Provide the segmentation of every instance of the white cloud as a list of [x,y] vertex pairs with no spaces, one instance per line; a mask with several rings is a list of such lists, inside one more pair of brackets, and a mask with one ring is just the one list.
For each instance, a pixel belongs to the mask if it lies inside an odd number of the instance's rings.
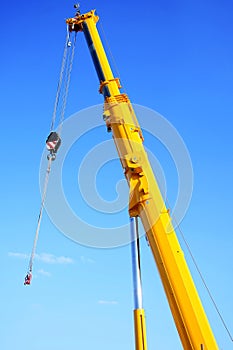
[[44,253],[40,253],[42,254],[36,254],[35,257],[36,259],[45,263],[52,264],[67,264],[74,263],[74,260],[72,258],[63,256],[58,256],[58,257],[52,254]]
[[39,269],[37,272],[38,274],[49,277],[51,276],[51,273],[42,269]]
[[87,258],[83,256],[81,256],[80,259],[83,264],[94,264],[95,262],[93,259]]
[[22,259],[28,259],[29,257],[29,255],[28,254],[13,252],[8,252],[8,256],[13,257],[19,258]]
[[[74,260],[72,258],[63,256],[56,256],[52,254],[44,253],[40,253],[42,254],[35,254],[35,259],[36,259],[42,262],[50,264],[69,264],[74,263]],[[8,256],[23,259],[29,259],[30,257],[28,254],[16,252],[10,252],[9,251]]]
[[111,305],[116,305],[119,303],[117,301],[113,300],[100,300],[99,299],[98,304]]

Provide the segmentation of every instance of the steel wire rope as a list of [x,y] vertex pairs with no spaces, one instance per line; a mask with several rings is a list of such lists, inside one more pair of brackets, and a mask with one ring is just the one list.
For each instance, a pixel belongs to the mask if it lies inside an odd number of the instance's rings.
[[[73,62],[75,45],[76,39],[76,34],[74,41],[72,51],[69,62],[67,65],[67,49],[71,46],[70,37],[69,33],[67,28],[67,33],[64,51],[59,79],[57,89],[54,107],[51,124],[50,131],[52,131],[54,127],[56,121],[57,111],[59,103],[61,91],[63,85],[64,79],[64,71],[65,73],[64,93],[63,95],[61,113],[59,124],[59,133],[61,130],[64,118],[66,105],[71,74]],[[36,249],[41,223],[47,191],[49,179],[49,177],[51,170],[51,163],[53,159],[51,153],[48,157],[48,164],[45,177],[40,209],[37,224],[36,230],[34,238],[32,250],[29,262],[28,273],[25,278],[25,282],[29,274],[31,280],[31,276]],[[30,279],[28,283],[23,284],[30,284]]]
[[32,271],[33,263],[35,256],[36,247],[38,239],[41,222],[43,213],[44,205],[46,197],[48,184],[51,167],[52,158],[50,157],[49,156],[48,163],[48,164],[45,177],[44,186],[43,190],[41,204],[38,219],[36,231],[34,239],[33,246],[30,259],[29,265],[29,269],[28,269],[31,274]]
[[73,64],[75,49],[77,33],[75,31],[73,42],[71,42],[72,49],[68,61],[65,74],[64,91],[62,98],[61,111],[60,117],[58,130],[58,134],[61,135],[62,128],[64,120],[66,107],[70,83],[71,75]]
[[[179,223],[176,219],[174,215],[173,214],[172,219],[179,231],[182,239],[186,247],[197,272],[203,284],[212,303],[214,307],[214,308],[218,315],[231,341],[233,342],[233,337],[221,313],[213,296],[209,288],[201,271],[194,256],[190,247],[187,240],[186,239],[183,231]],[[167,198],[166,197],[165,203],[167,208],[171,208],[170,204]],[[145,233],[145,238],[148,245],[149,246],[150,245],[146,234]],[[157,181],[159,188],[161,188],[159,179],[157,179]]]
[[[190,247],[180,226],[175,217],[173,215],[173,218],[172,218],[179,231],[183,241],[184,241],[186,247],[196,269],[203,284],[212,303],[226,331],[231,341],[233,342],[233,338],[229,329],[221,313],[213,296],[209,288],[201,271],[194,256]],[[169,208],[170,207],[168,199],[166,199],[166,204]]]
[[[233,342],[233,337],[219,309],[209,288],[208,287],[206,282],[196,261],[189,245],[179,224],[176,220],[174,216],[173,218],[173,222],[174,221],[189,252],[190,256],[199,275],[203,284],[218,315],[231,341]],[[105,41],[112,61],[117,74],[120,80],[121,82],[121,80],[118,68],[106,36],[101,20],[99,20],[101,31]],[[166,200],[168,207],[170,207],[168,201],[169,200]]]
[[63,55],[61,68],[57,88],[56,96],[55,100],[53,113],[52,115],[52,119],[50,129],[51,132],[54,128],[55,122],[56,120],[57,110],[59,102],[62,85],[63,81],[63,77],[65,69],[67,56],[68,47],[69,47],[70,34],[67,25],[67,31],[66,38],[65,42]]
[[[116,72],[118,79],[119,77],[120,82],[122,82],[122,80],[120,76],[119,70],[117,65],[109,43],[106,35],[104,29],[103,25],[101,20],[99,18],[99,21],[101,33],[103,37],[104,41],[106,45],[107,50],[111,59],[113,66]],[[125,90],[124,85],[123,83],[121,88],[124,93],[125,93]]]

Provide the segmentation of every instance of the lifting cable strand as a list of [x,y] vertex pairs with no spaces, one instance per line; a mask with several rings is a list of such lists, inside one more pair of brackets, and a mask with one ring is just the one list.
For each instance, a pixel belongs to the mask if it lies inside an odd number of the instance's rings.
[[33,245],[29,262],[28,271],[27,273],[24,281],[24,285],[30,285],[32,277],[32,272],[35,255],[38,238],[39,234],[42,217],[43,213],[46,196],[50,172],[51,170],[51,163],[53,159],[51,155],[48,157],[48,164],[46,172],[43,190],[40,208],[37,224],[36,230],[34,238]]
[[[71,45],[69,32],[67,26],[67,33],[62,63],[56,95],[54,107],[51,124],[50,131],[53,131],[56,120],[57,111],[64,79],[65,81],[64,93],[62,101],[61,114],[59,125],[59,133],[61,130],[64,118],[67,99],[69,86],[72,67],[74,55],[75,44],[76,40],[76,35],[73,45],[72,52],[70,56],[69,62],[67,65],[67,53],[68,49]],[[56,152],[52,154],[50,150],[50,155],[47,156],[48,160],[48,164],[46,172],[43,190],[40,208],[37,225],[36,231],[33,243],[33,246],[31,254],[29,263],[28,272],[25,278],[24,285],[30,285],[32,274],[33,264],[35,256],[36,249],[40,228],[44,207],[47,192],[49,177],[51,170],[51,163],[55,158],[53,157]],[[65,73],[65,79],[64,76],[64,71]]]
[[[215,309],[223,325],[231,341],[233,342],[233,338],[229,329],[214,299],[209,288],[208,287],[206,282],[196,261],[189,245],[179,224],[174,216],[173,215],[173,220],[177,227],[185,244],[187,248],[191,258],[197,271],[206,290],[209,296],[209,297],[212,302]],[[166,203],[167,202],[168,207],[170,207],[170,206],[167,199]]]
[[213,297],[201,272],[193,255],[187,241],[186,240],[182,231],[179,224],[174,220],[176,224],[184,242],[188,250],[192,260],[198,273],[207,292],[209,296],[218,315],[231,341],[233,342],[233,338],[229,329],[227,326],[225,321]]
[[34,239],[33,246],[30,258],[28,270],[27,274],[24,281],[24,285],[30,285],[32,277],[33,262],[34,262],[36,247],[38,239],[41,222],[42,217],[43,213],[44,206],[47,190],[48,183],[49,179],[49,176],[51,168],[52,157],[49,157],[48,160],[48,165],[46,173],[43,191],[40,209],[37,225],[36,231]]
[[65,76],[64,81],[65,79],[64,88],[64,93],[62,99],[61,111],[59,123],[58,134],[61,135],[62,128],[64,119],[67,101],[67,100],[69,89],[71,75],[73,64],[75,50],[76,40],[77,33],[75,32],[73,43],[69,43],[72,44],[72,50],[69,56],[66,69]]
[[43,190],[41,203],[37,226],[34,240],[33,245],[32,251],[29,264],[29,272],[31,273],[32,271],[33,263],[35,256],[36,247],[38,239],[41,222],[42,218],[45,201],[46,197],[48,184],[51,167],[52,158],[50,157],[49,156],[48,163],[48,167],[47,167]]
[[64,73],[66,64],[68,47],[69,47],[70,37],[68,26],[67,24],[67,33],[65,43],[63,56],[60,74],[57,89],[56,96],[55,100],[54,107],[51,124],[50,129],[51,132],[54,128],[55,123],[56,119],[58,105],[62,86],[63,78]]
[[[122,80],[120,76],[120,73],[115,59],[113,54],[109,43],[103,26],[101,19],[99,19],[99,23],[101,32],[104,40],[106,44],[107,49],[110,57],[112,61],[112,63],[118,78],[119,78],[121,84]],[[125,91],[124,86],[126,85],[122,84],[123,86],[121,88],[124,93]]]

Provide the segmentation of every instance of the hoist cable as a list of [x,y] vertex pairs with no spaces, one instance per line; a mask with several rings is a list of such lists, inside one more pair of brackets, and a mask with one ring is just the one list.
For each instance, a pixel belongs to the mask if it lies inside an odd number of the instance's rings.
[[104,39],[106,46],[108,52],[112,62],[112,64],[117,75],[117,76],[122,84],[122,85],[121,89],[124,93],[125,91],[124,85],[125,86],[122,82],[122,81],[118,67],[115,59],[113,54],[105,32],[104,27],[102,23],[101,19],[99,19],[99,25],[103,39]]
[[203,284],[216,311],[228,335],[232,342],[233,342],[233,338],[229,329],[227,326],[225,321],[219,309],[209,288],[208,287],[203,275],[202,274],[192,253],[191,249],[188,244],[188,243],[185,238],[184,234],[176,220],[174,219],[175,224],[176,224],[179,231],[186,246],[188,250],[192,260],[199,275]]
[[70,43],[72,46],[71,54],[70,54],[67,65],[65,74],[64,91],[62,98],[61,112],[60,116],[58,132],[59,136],[61,134],[65,113],[66,108],[67,100],[69,89],[71,74],[73,65],[73,61],[74,57],[76,40],[77,33],[75,33],[74,39],[72,43]]
[[[219,309],[209,288],[208,287],[204,277],[201,272],[200,268],[199,268],[194,256],[188,243],[180,226],[175,217],[173,215],[173,221],[177,227],[184,242],[187,248],[194,265],[206,290],[213,305],[225,329],[231,341],[233,342],[233,338],[231,333]],[[166,201],[169,208],[170,206],[167,199]]]
[[[24,285],[30,285],[32,274],[33,263],[34,261],[41,223],[44,208],[48,185],[50,172],[51,172],[51,163],[56,157],[56,153],[58,148],[56,149],[56,144],[61,143],[60,138],[57,133],[51,131],[54,129],[56,120],[58,107],[60,99],[62,87],[64,91],[62,98],[61,107],[61,113],[59,123],[59,129],[58,133],[61,133],[65,112],[67,100],[69,87],[74,55],[76,39],[76,34],[72,45],[70,39],[70,35],[67,27],[67,33],[64,51],[59,79],[57,89],[54,107],[51,124],[50,131],[50,136],[56,134],[58,135],[59,139],[47,139],[46,144],[48,140],[51,148],[51,144],[54,144],[54,147],[50,150],[50,154],[47,156],[48,160],[48,164],[45,177],[43,191],[42,193],[40,209],[38,219],[32,250],[29,263],[28,272],[25,278]],[[71,54],[67,55],[68,49],[72,46]]]
[[35,256],[36,247],[38,239],[41,222],[42,218],[45,201],[47,190],[50,172],[51,170],[51,165],[52,159],[53,158],[49,157],[48,162],[48,164],[45,177],[44,186],[43,190],[41,204],[38,219],[36,231],[34,239],[33,246],[30,259],[28,272],[29,270],[30,274],[32,271],[33,263]]
[[54,128],[55,123],[56,119],[57,111],[62,85],[64,72],[65,70],[67,55],[67,51],[69,47],[70,35],[68,28],[68,25],[67,27],[67,33],[64,48],[64,50],[62,62],[59,79],[57,87],[56,97],[55,99],[54,108],[52,116],[51,127],[50,125],[50,130],[51,132]]

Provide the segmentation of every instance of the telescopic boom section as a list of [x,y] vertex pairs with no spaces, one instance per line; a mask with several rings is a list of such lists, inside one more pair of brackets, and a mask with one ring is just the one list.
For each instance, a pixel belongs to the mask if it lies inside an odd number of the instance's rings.
[[207,318],[190,273],[171,221],[169,213],[162,197],[143,145],[143,137],[132,106],[126,94],[121,94],[119,79],[114,78],[100,38],[96,26],[98,18],[94,10],[84,14],[77,13],[75,17],[67,20],[70,31],[83,31],[95,66],[100,83],[100,91],[103,95],[105,100],[104,117],[108,130],[112,130],[113,137],[129,187],[129,213],[131,217],[140,216],[159,272],[175,323],[184,349],[189,350],[217,350],[218,348]]

